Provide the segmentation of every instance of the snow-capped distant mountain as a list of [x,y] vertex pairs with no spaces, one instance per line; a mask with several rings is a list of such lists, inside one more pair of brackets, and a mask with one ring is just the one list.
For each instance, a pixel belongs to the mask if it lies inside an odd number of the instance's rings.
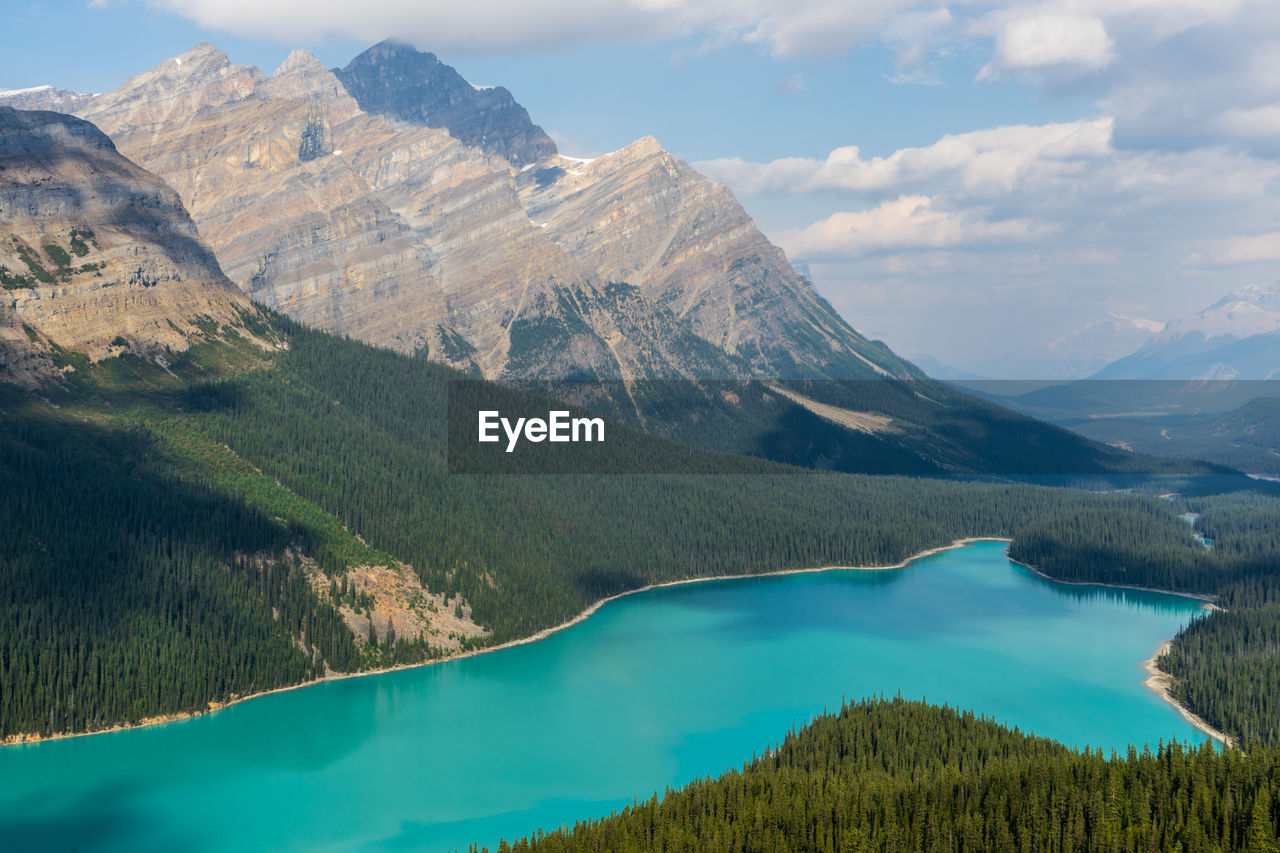
[[1043,378],[1081,378],[1089,376],[1122,356],[1131,353],[1165,328],[1165,324],[1159,321],[1109,311],[1107,316],[1093,321],[1080,329],[1051,341],[1046,345],[1053,360],[1053,366]]
[[0,103],[17,109],[36,110],[50,110],[67,113],[71,113],[81,108],[95,96],[55,88],[51,84],[17,89],[8,89],[0,88]]
[[1280,379],[1280,283],[1267,287],[1251,285],[1228,295],[1202,311],[1170,321],[1163,330],[1135,352],[1102,368],[1093,377],[1101,379]]

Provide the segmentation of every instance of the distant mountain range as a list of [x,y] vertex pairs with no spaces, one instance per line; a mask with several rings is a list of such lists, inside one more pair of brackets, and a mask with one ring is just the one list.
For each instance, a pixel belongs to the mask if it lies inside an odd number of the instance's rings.
[[1142,453],[1207,460],[1258,474],[1280,474],[1280,435],[1271,423],[1280,399],[1280,286],[1251,285],[1228,295],[1199,312],[1170,321],[1135,352],[1104,367],[1089,379],[1027,387],[1027,383],[957,379],[958,384],[1026,414],[1072,429],[1090,438]]
[[1106,366],[1093,375],[1097,379],[1280,379],[1280,284],[1267,287],[1251,285],[1226,296],[1199,312],[1174,319],[1133,353]]
[[1052,340],[1046,345],[1055,366],[1042,377],[1048,379],[1077,378],[1089,376],[1116,359],[1131,353],[1164,328],[1165,323],[1145,318],[1128,316],[1117,312],[1108,312],[1105,317],[1092,321],[1080,329]]

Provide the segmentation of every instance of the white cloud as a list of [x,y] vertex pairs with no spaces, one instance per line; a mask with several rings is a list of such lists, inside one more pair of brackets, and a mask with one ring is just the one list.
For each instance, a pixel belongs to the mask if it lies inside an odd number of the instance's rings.
[[791,257],[809,262],[820,290],[857,325],[881,329],[891,345],[921,350],[989,375],[1035,375],[1054,366],[1043,344],[1114,310],[1161,319],[1199,309],[1249,280],[1274,278],[1280,247],[1280,160],[1217,145],[1183,152],[1119,149],[1112,142],[1114,121],[1102,117],[1087,121],[1003,127],[941,137],[931,144],[868,159],[853,147],[838,148],[824,158],[788,158],[760,164],[731,159],[695,164],[740,193],[791,193],[828,201],[806,226],[767,232]]
[[991,76],[1001,70],[1022,71],[1060,67],[1064,66],[1077,71],[1096,71],[1109,65],[1114,58],[1114,43],[1101,20],[1095,17],[1057,12],[1043,13],[1016,17],[1003,25],[996,36],[993,64],[986,66],[979,77]]
[[365,0],[357,4],[342,0],[150,0],[155,4],[209,27],[243,35],[273,38],[287,42],[337,35],[371,42],[393,36],[448,55],[516,49],[563,47],[596,42],[632,42],[679,38],[707,38],[712,45],[740,40],[764,45],[775,56],[832,56],[875,34],[895,15],[918,5],[935,6],[934,0],[789,0],[569,0],[475,0],[465,3],[437,0]]
[[992,221],[979,210],[951,211],[940,209],[932,198],[920,195],[904,195],[867,210],[852,212],[838,212],[801,230],[778,235],[781,244],[792,256],[822,260],[855,258],[866,253],[888,249],[939,249],[993,242],[1020,242],[1045,233],[1049,228],[1024,219]]
[[1110,142],[1112,120],[1102,118],[1037,126],[1022,125],[1001,127],[945,136],[929,146],[900,149],[889,156],[864,159],[856,145],[835,149],[823,160],[808,158],[784,158],[766,163],[752,163],[736,158],[703,161],[695,164],[701,171],[727,184],[740,194],[825,192],[829,191],[870,195],[892,193],[924,186],[940,179],[954,181],[974,195],[1004,195],[1019,186],[1078,174],[1089,162],[1114,155]]
[[[756,5],[759,21],[746,36],[746,40],[765,42],[775,56],[830,56],[840,54],[850,46],[871,36],[896,13],[918,4],[909,0],[862,0],[852,3],[847,0],[809,0],[808,2],[766,3]],[[710,4],[723,7],[716,15],[734,14],[732,10],[755,4],[743,4],[730,1]]]
[[773,90],[778,93],[783,94],[794,94],[803,92],[807,90],[806,80],[803,74],[796,73],[774,85]]
[[1206,253],[1196,253],[1188,260],[1193,263],[1200,262],[1207,257],[1212,263],[1223,264],[1243,264],[1274,261],[1280,260],[1280,230],[1261,234],[1234,236],[1212,242]]

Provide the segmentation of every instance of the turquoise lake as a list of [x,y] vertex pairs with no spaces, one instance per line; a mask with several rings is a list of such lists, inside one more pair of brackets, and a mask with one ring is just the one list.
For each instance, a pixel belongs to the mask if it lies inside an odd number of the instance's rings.
[[842,699],[894,693],[965,708],[1070,744],[1120,749],[1174,738],[1198,743],[1203,737],[1143,685],[1142,661],[1198,613],[1198,602],[1161,594],[1055,584],[1007,561],[1004,543],[983,542],[918,560],[905,570],[846,570],[700,583],[658,589],[612,601],[587,620],[546,640],[438,665],[334,682],[260,698],[196,719],[139,730],[0,749],[0,847],[14,851],[445,850],[495,842],[604,813],[657,791],[736,766]]

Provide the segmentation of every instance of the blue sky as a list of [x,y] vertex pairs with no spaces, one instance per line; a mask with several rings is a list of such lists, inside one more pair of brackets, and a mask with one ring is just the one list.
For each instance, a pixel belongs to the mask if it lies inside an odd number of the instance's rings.
[[1167,321],[1251,282],[1271,284],[1280,254],[1280,4],[1250,0],[961,0],[950,5],[929,0],[685,0],[473,0],[468,4],[391,0],[65,0],[37,4],[7,3],[0,15],[0,88],[49,84],[80,91],[103,91],[201,41],[215,42],[236,62],[272,70],[294,46],[306,47],[331,66],[342,65],[367,45],[390,33],[437,53],[474,83],[506,85],[568,154],[591,157],[652,134],[672,152],[729,185],[771,238],[812,269],[817,286],[856,327],[897,347],[989,374],[1050,373],[1077,330],[1112,313]]

